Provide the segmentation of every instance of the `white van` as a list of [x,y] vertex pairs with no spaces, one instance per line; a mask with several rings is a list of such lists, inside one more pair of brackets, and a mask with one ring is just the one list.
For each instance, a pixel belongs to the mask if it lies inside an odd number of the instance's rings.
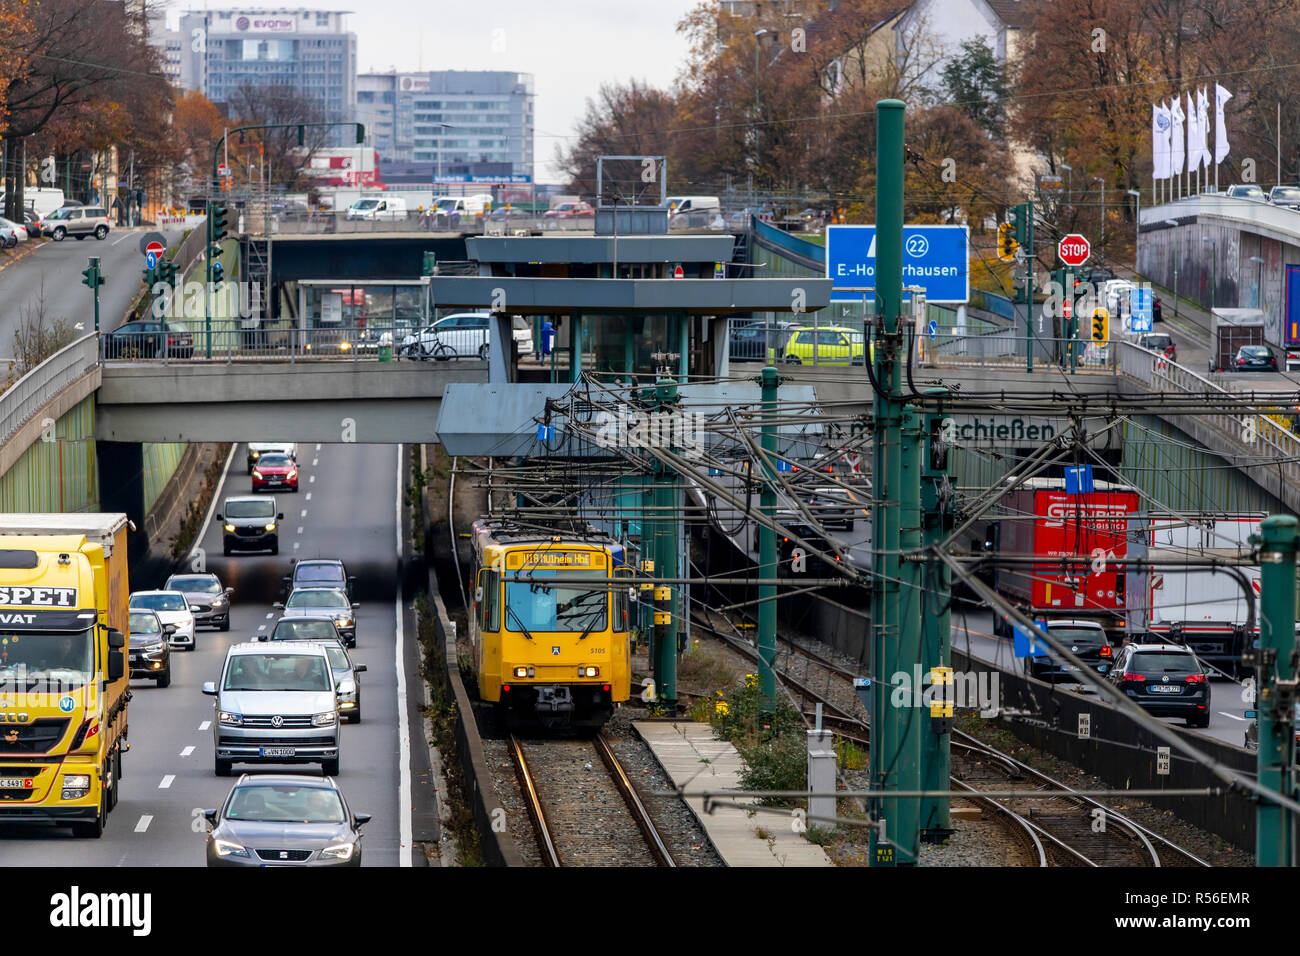
[[[26,186],[22,192],[24,208],[34,211],[38,219],[43,219],[62,207],[65,202],[65,195],[61,189],[53,188],[42,188]],[[4,192],[0,190],[0,209],[4,203]]]
[[720,212],[721,206],[719,198],[715,196],[676,196],[667,198],[671,214],[697,213],[706,211],[710,213]]
[[490,210],[492,202],[492,195],[488,193],[459,197],[439,197],[434,202],[434,213],[447,216],[455,215],[462,218],[484,215]]
[[351,220],[381,221],[402,220],[407,219],[407,210],[405,198],[387,197],[381,197],[363,198],[353,203],[347,210],[346,219]]

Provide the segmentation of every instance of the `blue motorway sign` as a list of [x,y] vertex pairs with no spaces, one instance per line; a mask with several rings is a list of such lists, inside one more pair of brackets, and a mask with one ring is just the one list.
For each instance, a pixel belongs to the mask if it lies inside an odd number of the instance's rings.
[[431,182],[435,185],[453,185],[457,184],[488,185],[528,184],[532,183],[532,176],[528,174],[484,175],[452,174],[436,174]]
[[1153,299],[1151,287],[1133,286],[1130,292],[1130,327],[1132,332],[1151,332],[1153,327]]
[[[969,299],[969,242],[968,227],[961,225],[904,225],[903,285],[923,287],[927,301],[938,303],[966,303]],[[874,225],[830,225],[826,231],[826,251],[827,277],[832,280],[831,300],[861,300],[862,293],[845,290],[875,287],[876,229]],[[910,297],[905,291],[904,300]]]

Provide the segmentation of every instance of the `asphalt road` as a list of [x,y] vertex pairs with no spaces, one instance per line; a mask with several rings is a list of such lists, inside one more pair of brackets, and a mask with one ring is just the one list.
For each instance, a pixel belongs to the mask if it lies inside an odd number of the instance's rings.
[[[272,609],[293,558],[338,557],[356,578],[357,644],[352,657],[368,669],[361,677],[362,721],[343,725],[340,786],[354,811],[374,815],[364,829],[363,866],[410,865],[412,796],[410,738],[417,702],[403,693],[408,687],[416,697],[414,625],[402,608],[396,586],[398,558],[398,447],[391,446],[299,444],[301,491],[276,496],[283,517],[279,556],[244,554],[222,557],[220,525],[211,514],[221,512],[224,497],[251,493],[243,445],[236,446],[201,539],[208,568],[234,589],[230,632],[199,630],[195,652],[172,652],[172,685],[160,690],[150,681],[133,680],[129,717],[130,752],[124,756],[120,800],[101,840],[75,839],[65,827],[0,827],[0,866],[203,866],[205,861],[203,809],[219,806],[242,772],[320,772],[316,765],[254,766],[236,764],[234,778],[216,778],[213,767],[213,698],[201,695],[201,683],[218,679],[227,646],[270,631],[279,612]],[[403,652],[405,685],[399,689],[397,662],[400,647]],[[403,700],[407,721],[398,722]]]
[[[92,291],[82,284],[82,271],[87,268],[89,256],[99,256],[106,281],[100,289],[101,330],[111,331],[121,324],[131,303],[142,287],[144,259],[139,250],[140,236],[154,229],[140,227],[129,229],[115,227],[105,240],[68,238],[60,242],[46,241],[36,250],[0,269],[0,333],[0,362],[14,355],[14,333],[25,317],[39,309],[43,294],[47,328],[60,318],[67,318],[79,335],[94,329]],[[162,230],[170,245],[180,241],[182,229]]]
[[[951,646],[955,649],[970,653],[974,657],[1021,673],[1023,661],[1014,657],[1012,639],[992,637],[992,614],[986,609],[972,610],[964,614],[959,611],[960,605],[954,607],[952,618]],[[1248,705],[1242,700],[1242,686],[1226,678],[1214,678],[1211,682],[1211,722],[1209,727],[1195,731],[1238,746],[1243,745],[1244,736],[1248,723],[1243,715]],[[1058,683],[1059,688],[1093,696],[1096,691],[1085,685]],[[1158,718],[1173,726],[1187,727],[1185,721],[1179,718]]]

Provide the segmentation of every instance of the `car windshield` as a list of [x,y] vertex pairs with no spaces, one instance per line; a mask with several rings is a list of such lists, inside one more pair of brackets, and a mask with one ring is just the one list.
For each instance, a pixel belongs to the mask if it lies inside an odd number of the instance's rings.
[[140,608],[167,611],[182,611],[187,610],[188,604],[183,595],[178,593],[154,593],[150,594],[135,594],[130,597],[129,606],[133,608]]
[[350,603],[346,595],[340,591],[332,589],[299,590],[294,592],[287,603],[286,608],[298,609],[305,608],[350,608]]
[[293,640],[338,641],[338,633],[331,621],[304,621],[282,620],[276,624],[271,640]]
[[1183,651],[1142,651],[1135,654],[1127,669],[1129,673],[1148,674],[1190,675],[1200,674],[1201,670],[1194,656]]
[[221,593],[222,589],[219,582],[216,578],[208,576],[177,576],[169,579],[167,583],[169,589],[192,593],[213,594]]
[[604,627],[607,619],[608,591],[604,586],[605,574],[604,570],[584,570],[564,567],[562,576],[568,578],[589,579],[600,586],[586,588],[576,584],[549,586],[540,582],[557,575],[555,568],[519,571],[519,576],[532,579],[528,581],[508,581],[505,586],[506,619],[507,629],[517,631],[541,632],[594,630]]
[[258,467],[289,467],[292,463],[288,456],[281,454],[272,454],[268,453],[260,456],[258,463]]
[[226,501],[225,515],[230,518],[272,518],[275,513],[275,507],[273,499],[263,501]]
[[1050,626],[1050,634],[1062,642],[1069,644],[1080,644],[1084,643],[1099,644],[1105,641],[1105,632],[1099,629],[1065,626]]
[[438,199],[435,205],[436,210],[441,211],[451,211],[455,209],[457,202],[455,199]]
[[71,688],[83,686],[92,680],[93,654],[89,630],[74,632],[52,633],[28,633],[0,632],[0,691],[11,692],[16,689],[28,689],[35,685],[46,685],[55,688]]
[[327,691],[332,688],[327,659],[317,654],[259,654],[239,654],[230,661],[223,688],[228,691]]
[[1300,199],[1300,188],[1292,187],[1283,187],[1273,189],[1273,197],[1287,200]]
[[361,210],[373,209],[378,206],[378,201],[373,199],[369,200],[363,200],[356,203],[354,208]]
[[1267,357],[1271,354],[1268,348],[1256,346],[1254,347],[1243,347],[1242,350],[1243,354],[1254,357]]
[[315,583],[340,583],[344,581],[344,575],[342,570],[338,565],[326,564],[299,564],[295,570],[294,580],[297,584]]
[[1166,348],[1172,344],[1172,339],[1167,335],[1161,336],[1151,336],[1146,339],[1146,344],[1148,348]]
[[129,627],[132,635],[156,635],[161,633],[160,621],[154,613],[132,613],[129,617]]
[[238,787],[232,792],[224,816],[232,820],[275,823],[342,823],[346,819],[344,807],[336,791],[323,787],[291,785],[253,784]]

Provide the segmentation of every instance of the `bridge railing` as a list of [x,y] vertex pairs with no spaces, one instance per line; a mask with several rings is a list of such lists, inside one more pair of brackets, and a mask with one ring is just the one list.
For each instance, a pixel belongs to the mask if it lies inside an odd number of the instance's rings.
[[56,396],[94,368],[98,361],[96,335],[92,332],[64,347],[27,372],[0,395],[0,444],[4,443]]
[[[1209,403],[1221,398],[1225,405],[1223,411],[1207,411],[1196,416],[1240,449],[1242,456],[1267,460],[1269,468],[1278,470],[1283,476],[1285,484],[1300,484],[1300,438],[1294,431],[1297,417],[1294,406],[1281,399],[1275,407],[1270,405],[1267,396],[1246,388],[1226,389],[1208,378],[1168,359],[1159,353],[1143,349],[1131,343],[1121,342],[1119,346],[1119,371],[1125,376],[1142,383],[1154,392],[1205,396]],[[1247,394],[1253,398],[1252,405],[1262,408],[1262,412],[1241,412],[1227,406],[1229,401],[1239,402]]]
[[1026,350],[1032,347],[1036,366],[1054,366],[1069,370],[1072,349],[1074,368],[1092,372],[1113,371],[1114,351],[1107,345],[1096,346],[1083,340],[1042,336],[1028,337],[1017,333],[1017,329],[1008,328],[988,333],[960,333],[944,330],[933,336],[923,334],[916,337],[915,348],[917,362],[932,367],[997,368],[1026,368]]
[[103,334],[99,351],[106,363],[188,363],[209,360],[228,364],[238,362],[372,362],[446,360],[485,360],[488,353],[487,330],[467,329],[441,334],[419,329],[408,321],[386,321],[340,322],[309,328],[295,328],[282,323],[245,319],[215,319],[209,324],[201,320],[186,321],[168,320],[167,331],[116,331]]

